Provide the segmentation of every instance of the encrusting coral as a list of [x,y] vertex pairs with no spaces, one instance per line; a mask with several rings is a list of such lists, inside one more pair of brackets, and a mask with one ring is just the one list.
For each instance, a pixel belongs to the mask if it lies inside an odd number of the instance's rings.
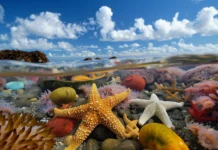
[[82,119],[82,121],[79,126],[75,134],[72,136],[71,141],[66,150],[74,150],[85,140],[98,124],[102,124],[108,128],[112,131],[119,137],[123,139],[126,138],[125,128],[124,127],[120,121],[113,113],[111,109],[126,98],[130,92],[130,88],[125,91],[121,93],[101,99],[96,86],[97,85],[93,84],[89,95],[88,102],[87,104],[82,105],[72,108],[67,109],[63,109],[63,110],[55,108],[54,111],[57,116],[71,118],[75,118]]
[[12,114],[4,114],[0,111],[0,146],[1,150],[22,150],[20,149],[27,150],[51,150],[55,143],[54,136],[50,131],[50,130],[45,123],[40,123],[36,121],[36,116],[31,116],[33,115],[21,113],[23,114],[16,113]]
[[162,84],[157,84],[155,81],[154,85],[156,86],[157,90],[162,90],[168,95],[164,98],[167,100],[174,100],[181,101],[185,101],[185,98],[183,94],[184,92],[185,84],[183,83],[181,84],[182,88],[177,87],[177,83],[175,79],[174,81],[173,79],[171,87],[168,87]]

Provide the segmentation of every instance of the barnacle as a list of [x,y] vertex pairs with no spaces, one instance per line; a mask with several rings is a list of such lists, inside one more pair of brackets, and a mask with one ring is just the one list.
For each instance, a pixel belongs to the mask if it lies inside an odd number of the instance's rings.
[[54,136],[50,131],[49,127],[44,123],[40,123],[36,121],[36,116],[33,116],[30,114],[21,113],[7,114],[0,112],[0,144],[1,150],[51,150],[54,145],[55,139],[54,141]]

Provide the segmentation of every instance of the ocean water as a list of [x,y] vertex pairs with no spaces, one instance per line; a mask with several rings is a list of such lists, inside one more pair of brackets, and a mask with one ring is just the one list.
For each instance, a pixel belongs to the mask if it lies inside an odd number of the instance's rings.
[[[165,135],[155,135],[155,132],[142,132],[140,129],[149,123],[153,122],[165,125],[176,134],[176,136],[180,137],[188,149],[217,149],[218,147],[218,77],[218,56],[209,54],[207,55],[184,55],[165,58],[155,57],[146,57],[109,59],[85,61],[81,60],[52,60],[51,62],[43,64],[36,64],[17,61],[0,60],[0,110],[2,111],[0,117],[0,145],[4,150],[20,148],[32,149],[36,149],[40,148],[45,149],[61,150],[69,146],[66,137],[71,140],[71,135],[76,135],[74,138],[82,137],[82,141],[78,145],[73,139],[71,144],[78,149],[86,149],[90,148],[103,149],[107,140],[113,139],[119,142],[117,150],[126,145],[125,142],[133,145],[137,145],[134,149],[151,149],[151,147],[142,147],[152,142],[156,145],[161,145],[156,141],[143,140],[143,135],[152,134],[163,141],[166,147],[171,144],[175,149],[182,149],[182,147],[174,137],[169,141],[163,138]],[[126,138],[126,140],[121,140],[115,136],[118,133],[105,124],[101,123],[90,129],[90,133],[83,137],[79,133],[79,129],[88,117],[77,114],[76,116],[61,117],[69,120],[53,120],[59,115],[53,110],[56,108],[70,112],[72,108],[88,104],[90,97],[97,98],[89,93],[93,84],[97,86],[98,92],[101,99],[121,93],[125,91],[129,88],[131,90],[130,94],[111,109],[114,116],[124,122],[122,129],[126,127],[122,114],[127,114],[128,120],[139,120],[134,128],[139,130],[137,136]],[[150,116],[144,124],[140,123],[146,115],[142,116],[147,106],[143,105],[132,104],[131,100],[139,99],[143,101],[151,100],[153,92],[160,101],[180,103],[182,106],[173,107],[161,118],[157,115],[152,115],[147,112]],[[63,89],[63,87],[72,88],[75,90],[77,97],[72,96],[72,90],[68,89]],[[63,90],[54,96],[50,96],[58,88]],[[41,139],[27,139],[28,136],[36,137],[40,135]],[[33,118],[24,119],[25,114],[29,114]],[[24,121],[35,122],[31,124],[23,124]],[[163,122],[165,116],[168,118],[167,122]],[[93,111],[91,107],[85,112]],[[158,130],[155,125],[152,130]],[[37,127],[44,130],[40,132]],[[97,120],[101,118],[98,114]],[[7,123],[11,126],[7,128]],[[26,143],[21,143],[26,139]],[[160,109],[155,107],[151,109]],[[40,123],[45,125],[41,127]],[[109,144],[111,147],[115,144]],[[133,134],[131,129],[130,133]]]

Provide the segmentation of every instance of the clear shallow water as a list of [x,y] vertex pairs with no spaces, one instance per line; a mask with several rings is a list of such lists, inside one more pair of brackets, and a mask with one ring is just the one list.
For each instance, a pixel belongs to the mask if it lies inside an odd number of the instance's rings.
[[[116,88],[116,92],[120,90],[121,83],[116,81],[112,81],[110,77],[120,77],[121,82],[127,77],[136,74],[141,75],[145,80],[145,87],[142,91],[134,93],[137,98],[149,99],[152,93],[158,89],[155,84],[156,83],[160,85],[162,84],[168,88],[173,88],[174,81],[176,81],[176,87],[183,88],[181,93],[179,93],[177,98],[185,102],[184,108],[167,111],[176,128],[176,132],[184,141],[189,143],[189,149],[204,149],[198,141],[196,136],[186,129],[185,124],[185,117],[189,115],[188,108],[191,108],[190,101],[185,101],[183,96],[185,94],[183,90],[194,85],[194,84],[206,81],[210,81],[206,85],[211,84],[210,80],[216,82],[218,79],[218,65],[213,65],[218,63],[218,55],[182,55],[162,59],[158,58],[143,58],[133,59],[127,58],[106,60],[79,61],[81,60],[73,61],[50,62],[45,64],[36,64],[23,62],[2,60],[0,62],[0,77],[4,79],[6,83],[13,81],[22,81],[25,85],[20,95],[17,90],[8,90],[3,85],[0,89],[0,108],[7,108],[14,112],[23,112],[37,115],[37,120],[41,122],[48,122],[54,117],[47,111],[57,106],[52,105],[47,106],[47,104],[43,103],[42,99],[48,97],[49,93],[58,88],[69,86],[75,88],[77,93],[79,96],[78,100],[79,104],[74,105],[81,105],[80,99],[84,100],[88,99],[77,89],[78,85],[73,83],[73,77],[80,75],[85,75],[90,78],[93,73],[99,78],[91,81],[97,84],[98,88],[105,86],[114,82],[118,85],[112,87]],[[159,98],[167,101],[166,94],[164,91],[159,89],[159,93],[157,92]],[[207,120],[205,125],[209,125],[217,130],[218,130],[217,124],[213,121]],[[62,150],[66,146],[56,144],[52,150]],[[55,138],[56,142],[63,142],[63,138]],[[154,122],[162,123],[157,118],[153,117]],[[202,69],[198,69],[192,72],[190,71],[196,67],[202,67]],[[82,81],[78,81],[79,84],[87,84],[87,82]],[[170,101],[174,101],[178,102],[179,101],[171,97]],[[28,102],[36,97],[36,101]],[[119,109],[114,109],[119,115]],[[213,91],[216,97],[218,95],[218,91],[217,93]],[[105,76],[101,77],[102,73],[106,73]],[[139,113],[143,112],[141,108]],[[133,113],[130,115],[138,115]],[[85,142],[81,145],[85,146]],[[217,108],[214,109],[216,112]]]

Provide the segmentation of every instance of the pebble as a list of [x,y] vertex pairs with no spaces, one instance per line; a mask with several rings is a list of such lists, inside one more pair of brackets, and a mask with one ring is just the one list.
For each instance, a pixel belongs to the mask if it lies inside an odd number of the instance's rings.
[[15,92],[19,95],[22,95],[24,92],[24,90],[20,89]]
[[99,146],[97,140],[93,139],[89,139],[86,144],[83,148],[82,150],[99,150]]
[[98,125],[91,134],[90,137],[99,141],[103,141],[108,138],[115,138],[116,136],[114,133],[107,128],[102,125]]
[[109,138],[103,141],[101,146],[101,150],[114,150],[121,142],[122,141],[115,139]]
[[125,140],[119,144],[115,149],[116,150],[141,150],[141,148],[140,143],[134,140]]
[[24,87],[24,83],[21,81],[12,81],[5,84],[6,89],[16,90],[21,89],[25,88]]
[[36,102],[38,99],[36,98],[32,98],[28,101],[32,102]]
[[1,96],[5,97],[9,97],[12,93],[11,94],[11,90],[5,90],[1,91]]

